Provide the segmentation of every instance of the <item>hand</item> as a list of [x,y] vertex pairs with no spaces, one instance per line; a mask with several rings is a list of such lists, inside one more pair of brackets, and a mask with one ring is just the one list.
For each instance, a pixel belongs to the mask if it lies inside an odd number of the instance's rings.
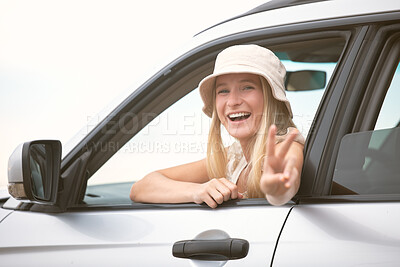
[[298,184],[299,184],[300,173],[296,166],[296,157],[293,155],[287,154],[294,140],[298,134],[298,129],[293,130],[287,137],[286,140],[279,144],[275,144],[275,138],[277,131],[276,125],[272,125],[269,130],[268,135],[266,152],[266,156],[263,163],[263,173],[260,182],[260,187],[269,202],[274,205],[280,205],[286,203],[296,193]]
[[204,202],[211,208],[216,208],[220,204],[231,199],[244,198],[238,191],[237,186],[225,178],[220,178],[218,179],[213,179],[205,183],[199,185],[199,190],[195,193],[194,197],[194,201],[196,204],[200,204]]

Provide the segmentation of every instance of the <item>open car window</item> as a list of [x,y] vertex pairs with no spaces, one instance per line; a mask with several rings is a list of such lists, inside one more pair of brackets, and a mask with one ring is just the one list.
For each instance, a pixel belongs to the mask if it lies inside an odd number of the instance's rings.
[[[189,93],[158,115],[153,113],[148,115],[152,118],[151,122],[130,140],[89,179],[87,190],[84,202],[88,203],[107,202],[107,198],[97,197],[105,193],[106,184],[110,184],[108,194],[116,188],[121,190],[117,193],[125,196],[121,198],[128,201],[130,185],[152,171],[190,162],[204,158],[207,150],[207,137],[210,124],[210,119],[202,111],[203,104],[197,88],[185,88]],[[291,103],[294,115],[293,120],[304,137],[308,135],[316,113],[345,46],[346,39],[336,37],[320,40],[304,41],[281,45],[265,46],[272,50],[281,59],[287,70],[287,96]],[[223,140],[226,146],[235,141],[223,132]],[[116,199],[110,196],[109,201],[115,202],[119,197],[115,195]],[[119,187],[114,185],[118,183],[125,183]],[[212,64],[210,64],[209,74],[212,72]]]

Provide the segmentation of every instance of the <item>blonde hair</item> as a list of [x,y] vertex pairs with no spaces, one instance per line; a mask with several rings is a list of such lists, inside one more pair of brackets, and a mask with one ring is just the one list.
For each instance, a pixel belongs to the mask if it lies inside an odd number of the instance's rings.
[[[260,76],[263,94],[263,115],[260,122],[260,126],[257,132],[252,139],[249,145],[246,149],[250,152],[250,158],[248,165],[247,193],[250,198],[265,197],[260,188],[260,181],[262,170],[263,160],[265,156],[268,132],[269,128],[272,124],[276,124],[278,131],[278,135],[286,133],[288,127],[295,127],[284,102],[279,101],[274,98],[270,87],[268,83],[264,78]],[[221,178],[226,176],[227,158],[227,154],[222,142],[221,131],[221,123],[216,112],[215,101],[215,89],[213,89],[213,111],[211,125],[208,138],[207,153],[207,169],[209,177],[216,178]]]

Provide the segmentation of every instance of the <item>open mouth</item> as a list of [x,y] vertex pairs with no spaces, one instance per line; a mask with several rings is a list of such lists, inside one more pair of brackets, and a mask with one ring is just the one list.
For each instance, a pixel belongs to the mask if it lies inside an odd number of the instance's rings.
[[250,117],[251,113],[243,112],[239,112],[241,113],[233,113],[228,115],[228,118],[232,121],[240,121],[245,120]]

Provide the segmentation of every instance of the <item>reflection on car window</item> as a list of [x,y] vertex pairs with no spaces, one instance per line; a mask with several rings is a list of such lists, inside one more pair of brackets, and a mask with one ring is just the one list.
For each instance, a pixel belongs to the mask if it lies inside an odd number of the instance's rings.
[[[325,90],[327,84],[325,84],[325,87],[316,90],[296,91],[288,91],[287,96],[291,104],[293,111],[294,111],[293,120],[297,127],[305,138],[308,134],[311,126]],[[337,63],[303,62],[295,62],[287,60],[282,61],[288,71],[311,70],[315,70],[324,71],[326,74],[326,80],[329,81],[332,74]]]
[[[136,135],[97,171],[88,181],[89,186],[98,184],[137,181],[149,172],[168,167],[195,161],[205,157],[207,148],[207,138],[210,125],[210,120],[202,111],[203,104],[199,94],[198,89],[194,89],[159,115],[150,114],[154,119]],[[271,47],[285,66],[288,72],[305,71],[324,72],[326,80],[322,87],[299,91],[288,91],[287,96],[291,103],[294,115],[293,119],[300,132],[306,137],[308,133],[323,95],[340,57],[345,43],[343,39],[336,38],[331,40],[323,40],[323,46],[320,40],[302,42],[300,47],[297,43]],[[228,138],[228,134],[222,133],[226,145],[231,144],[234,140]],[[333,48],[324,50],[327,46]]]

